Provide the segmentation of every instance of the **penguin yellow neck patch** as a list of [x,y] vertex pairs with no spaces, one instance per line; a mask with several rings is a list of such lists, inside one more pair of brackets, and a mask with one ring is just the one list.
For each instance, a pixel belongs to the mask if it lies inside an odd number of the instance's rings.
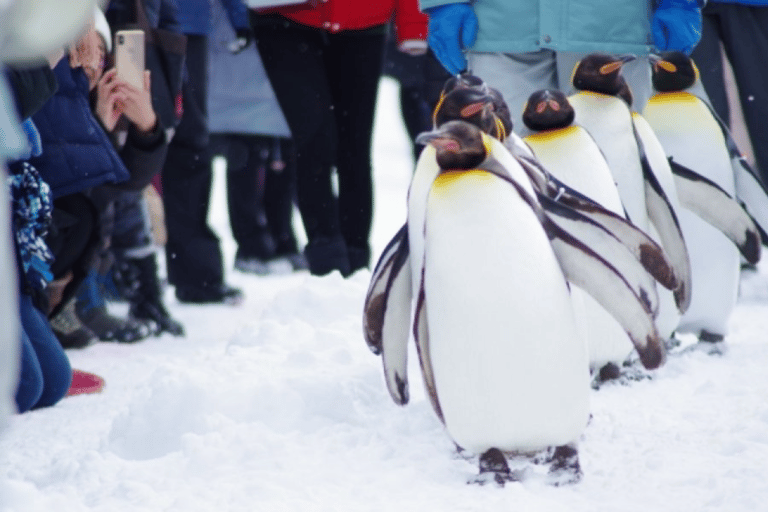
[[433,188],[437,191],[443,191],[460,181],[458,180],[470,179],[474,181],[486,181],[494,178],[491,172],[479,169],[472,169],[470,170],[461,170],[445,171],[439,174],[435,179],[433,183]]
[[551,142],[557,139],[571,135],[578,130],[578,127],[573,125],[564,128],[552,129],[534,133],[525,137],[524,140],[528,141],[535,144],[546,143]]
[[487,135],[485,133],[481,132],[481,136],[484,149],[485,149],[486,155],[491,155],[493,152],[493,142],[491,138]]
[[494,114],[494,121],[496,126],[498,139],[503,142],[507,138],[506,130],[502,121],[499,117]]
[[687,92],[660,92],[651,97],[648,102],[650,104],[661,104],[673,102],[678,103],[695,103],[699,100],[695,96]]
[[598,92],[593,91],[589,91],[581,90],[583,91],[579,91],[576,95],[580,95],[589,96],[597,98],[612,98],[613,96],[606,94]]
[[446,94],[442,93],[441,94],[439,98],[433,111],[432,119],[433,123],[433,125],[436,125],[437,119],[437,115],[445,99]]

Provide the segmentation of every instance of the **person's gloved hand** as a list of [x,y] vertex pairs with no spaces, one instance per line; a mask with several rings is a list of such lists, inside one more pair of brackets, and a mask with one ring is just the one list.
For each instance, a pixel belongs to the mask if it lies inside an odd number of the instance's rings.
[[681,51],[687,55],[691,53],[701,38],[702,20],[700,0],[661,0],[654,13],[651,24],[651,30],[655,45],[659,51]]
[[250,44],[253,39],[253,31],[249,28],[240,28],[236,30],[236,37],[228,46],[228,50],[233,54],[237,54],[244,50]]
[[478,20],[470,4],[466,3],[453,3],[425,9],[429,16],[428,35],[428,43],[438,60],[451,74],[455,75],[465,70],[467,66],[467,62],[462,50],[472,46],[476,40],[478,29]]

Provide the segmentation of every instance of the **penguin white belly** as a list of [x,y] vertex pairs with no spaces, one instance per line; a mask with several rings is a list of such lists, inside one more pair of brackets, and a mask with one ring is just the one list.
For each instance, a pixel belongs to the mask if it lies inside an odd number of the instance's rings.
[[[594,200],[610,211],[624,217],[624,209],[612,174],[598,146],[584,128],[573,125],[564,129],[542,132],[527,136],[525,140],[543,166],[553,175],[569,186]],[[620,324],[590,295],[578,286],[572,286],[571,290],[574,307],[580,312],[577,321],[581,326],[588,346],[590,367],[597,370],[610,361],[619,365],[628,358],[634,348],[630,339]]]
[[576,113],[575,122],[581,125],[590,133],[605,156],[617,186],[622,202],[631,222],[642,230],[647,232],[649,224],[644,193],[645,185],[636,141],[629,109],[621,99],[606,95],[582,92],[568,98]]
[[[421,271],[424,249],[424,237],[423,233],[427,199],[431,187],[440,170],[436,162],[436,152],[434,147],[427,145],[420,154],[408,193],[408,230],[411,258],[413,297],[417,297],[421,280]],[[497,140],[489,138],[491,153],[507,172],[509,176],[516,180],[531,196],[535,197],[535,193],[529,179],[517,160],[503,144]]]
[[[703,329],[716,334],[726,335],[728,320],[735,306],[738,290],[740,258],[737,248],[724,234],[682,207],[679,218],[690,256],[692,275],[692,296],[690,308],[683,314],[678,327],[678,331],[697,333]],[[675,161],[691,169],[714,182],[733,197],[735,184],[729,157],[720,128],[703,103],[691,94],[656,95],[646,106],[643,115],[653,129],[668,155],[672,156]]]
[[429,194],[426,214],[424,283],[432,365],[437,393],[448,432],[457,444],[476,453],[495,447],[507,452],[523,452],[574,442],[585,429],[589,413],[589,378],[586,348],[578,333],[565,280],[539,220],[510,184],[485,171],[447,172],[436,179]]

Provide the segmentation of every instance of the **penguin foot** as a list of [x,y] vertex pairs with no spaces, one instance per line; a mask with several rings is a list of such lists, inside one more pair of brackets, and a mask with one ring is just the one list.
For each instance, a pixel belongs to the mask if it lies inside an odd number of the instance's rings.
[[552,458],[552,462],[547,477],[547,483],[554,486],[568,485],[577,483],[583,478],[583,473],[581,469],[578,455],[578,451],[575,445],[571,444],[555,447]]
[[699,352],[714,356],[723,356],[727,351],[727,345],[724,340],[724,336],[720,334],[712,333],[703,329],[699,335],[699,341],[683,349],[680,353]]
[[680,347],[682,343],[680,339],[676,337],[674,333],[668,338],[668,339],[664,341],[665,348],[668,353],[672,352]]
[[599,382],[605,382],[605,381],[617,379],[621,377],[621,369],[614,363],[610,362],[605,365],[599,370],[597,378]]
[[479,459],[479,474],[468,482],[481,485],[493,482],[502,487],[508,482],[520,481],[522,478],[522,473],[517,471],[511,471],[504,455],[498,448],[491,448],[482,454]]
[[596,390],[600,389],[604,384],[617,384],[627,386],[634,382],[645,380],[652,379],[652,374],[634,362],[625,362],[621,368],[614,363],[608,363],[597,372],[591,383],[591,387]]

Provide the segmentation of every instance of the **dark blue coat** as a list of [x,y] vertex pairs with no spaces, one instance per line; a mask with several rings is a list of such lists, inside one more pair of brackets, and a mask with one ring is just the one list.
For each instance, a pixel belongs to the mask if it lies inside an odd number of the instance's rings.
[[234,29],[241,29],[249,27],[248,9],[243,0],[178,0],[178,18],[181,29],[184,34],[203,35],[210,35],[212,28],[212,2],[221,2],[227,13],[231,24]]
[[109,137],[92,113],[89,102],[88,80],[82,68],[70,68],[69,59],[64,57],[54,70],[58,83],[58,90],[32,118],[40,133],[43,150],[42,156],[30,158],[30,163],[37,168],[43,178],[50,186],[55,198],[107,183],[118,183],[129,179],[129,172],[118,155]]

